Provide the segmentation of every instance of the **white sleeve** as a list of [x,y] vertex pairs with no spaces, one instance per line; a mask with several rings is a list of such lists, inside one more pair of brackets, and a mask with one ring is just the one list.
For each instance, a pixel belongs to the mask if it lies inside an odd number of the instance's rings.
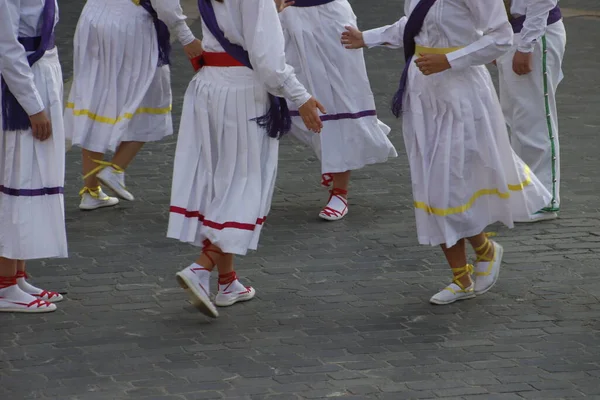
[[34,76],[27,60],[26,52],[24,48],[18,41],[18,32],[20,16],[20,0],[0,0],[0,73],[11,92],[29,116],[39,113],[45,109],[44,105],[34,82]]
[[242,33],[246,49],[248,51],[251,64],[259,79],[266,87],[270,94],[288,99],[298,108],[308,101],[311,96],[302,84],[297,80],[293,68],[286,63],[284,49],[284,38],[276,7],[273,0],[239,0],[242,19]]
[[480,39],[460,50],[448,54],[447,57],[450,64],[453,69],[463,69],[472,66],[487,64],[495,60],[510,49],[513,43],[513,32],[502,0],[465,0],[466,5],[471,11],[476,25],[475,28],[484,33]]
[[526,19],[521,30],[518,45],[518,50],[522,52],[528,53],[533,51],[535,46],[535,42],[541,38],[545,33],[547,26],[547,21],[550,11],[557,6],[559,0],[527,0]]
[[391,48],[399,48],[403,47],[403,37],[405,28],[408,18],[405,16],[393,24],[369,30],[363,32],[363,39],[367,47],[384,46]]
[[168,26],[170,31],[176,36],[181,45],[185,46],[195,40],[195,37],[186,23],[186,17],[183,13],[179,0],[151,0],[152,6],[156,11],[160,20],[161,20]]

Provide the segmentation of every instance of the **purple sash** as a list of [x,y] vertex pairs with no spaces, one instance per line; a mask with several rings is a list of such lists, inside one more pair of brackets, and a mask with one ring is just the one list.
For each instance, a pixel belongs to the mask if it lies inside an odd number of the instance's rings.
[[[229,41],[219,27],[211,0],[198,0],[198,5],[201,16],[206,26],[228,54],[247,67],[253,70],[250,60],[248,52],[242,47]],[[275,138],[279,138],[291,130],[291,117],[285,100],[269,94],[270,107],[267,113],[263,116],[252,119],[257,122],[260,127],[266,129],[269,137]]]
[[415,38],[421,31],[424,21],[431,7],[435,4],[437,0],[421,0],[414,9],[410,15],[406,24],[403,38],[404,54],[406,63],[401,78],[399,88],[393,98],[392,105],[392,111],[395,116],[399,117],[402,111],[403,96],[407,82],[407,78],[410,65],[410,61],[415,52],[416,47]]
[[[54,47],[54,30],[56,11],[56,5],[55,0],[46,0],[44,6],[41,17],[41,36],[33,38],[19,38],[19,41],[23,46],[26,51],[34,51],[27,58],[30,66],[33,65],[42,58],[46,51]],[[31,126],[30,120],[26,112],[9,89],[3,77],[1,81],[2,101],[2,127],[4,131],[13,131],[28,130]]]
[[[560,9],[558,5],[550,11],[547,21],[547,26],[554,24],[562,19],[562,14]],[[522,16],[515,18],[509,18],[511,24],[513,28],[513,33],[520,33],[523,27],[524,23],[526,19],[526,16]]]
[[139,4],[151,15],[153,19],[158,41],[158,48],[159,52],[158,57],[158,66],[169,65],[170,63],[171,44],[170,43],[170,32],[166,24],[158,18],[158,14],[152,6],[150,0],[141,0]]
[[334,0],[295,0],[293,6],[296,7],[309,7],[318,6],[330,3],[336,1]]

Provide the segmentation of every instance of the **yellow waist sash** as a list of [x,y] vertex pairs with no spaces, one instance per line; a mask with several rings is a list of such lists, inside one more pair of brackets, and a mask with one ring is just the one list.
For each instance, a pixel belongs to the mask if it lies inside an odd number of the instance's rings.
[[415,49],[415,53],[416,55],[425,54],[445,54],[443,55],[462,49],[463,47],[440,48],[433,48],[416,45]]

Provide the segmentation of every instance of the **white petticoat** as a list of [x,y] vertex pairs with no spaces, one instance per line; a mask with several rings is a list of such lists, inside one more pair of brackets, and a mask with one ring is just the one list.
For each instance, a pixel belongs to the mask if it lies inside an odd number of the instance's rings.
[[514,220],[525,219],[546,205],[552,196],[512,150],[500,105],[489,73],[485,66],[472,67],[461,70],[449,70],[429,76],[422,75],[411,59],[407,89],[404,100],[403,129],[406,148],[410,164],[418,237],[420,244],[453,246],[459,239],[480,234],[490,223],[501,222],[512,229]]
[[185,94],[175,158],[169,224],[167,236],[201,247],[206,240],[221,248],[224,252],[243,255],[250,249],[256,250],[261,230],[270,208],[276,177],[279,141],[270,137],[252,119],[265,114],[269,103],[266,87],[256,81],[252,70],[242,67],[221,68],[215,67],[203,67],[192,80]]
[[53,132],[51,137],[43,142],[33,138],[31,131],[1,132],[0,139],[0,256],[12,259],[25,260],[56,257],[64,257],[68,256],[65,225],[63,191],[65,167],[65,147],[63,124],[63,84],[61,68],[56,48],[47,52],[43,57],[32,66],[34,81],[43,102],[47,114],[52,123]]
[[286,38],[286,60],[294,69],[298,79],[316,99],[326,107],[327,115],[321,116],[324,122],[322,131],[319,135],[307,130],[300,117],[293,117],[292,134],[306,144],[312,147],[322,164],[322,174],[342,172],[359,169],[367,165],[385,162],[388,158],[397,156],[396,150],[387,137],[391,129],[377,118],[374,99],[368,78],[362,50],[347,50],[340,43],[342,33],[348,25],[357,26],[356,16],[347,0],[337,0],[328,4],[312,7],[290,7],[280,14]]
[[79,19],[74,40],[74,78],[65,112],[65,129],[68,142],[96,152],[114,151],[122,141],[133,141],[146,142],[157,141],[172,134],[170,73],[169,66],[158,67],[158,41],[152,18],[144,8],[126,0],[88,0]]

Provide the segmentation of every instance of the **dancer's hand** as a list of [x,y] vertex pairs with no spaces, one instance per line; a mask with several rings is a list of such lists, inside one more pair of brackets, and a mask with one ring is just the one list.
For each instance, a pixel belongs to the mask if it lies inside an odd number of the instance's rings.
[[184,46],[184,51],[189,59],[192,59],[201,55],[202,55],[203,51],[202,43],[199,39],[195,39],[192,42]]
[[526,75],[532,71],[532,53],[525,53],[518,51],[514,54],[513,63],[513,71],[518,75]]
[[299,108],[299,113],[306,127],[310,130],[316,133],[320,133],[323,126],[318,111],[326,115],[326,111],[322,104],[321,104],[312,96],[306,103]]
[[452,68],[445,54],[420,54],[418,59],[414,61],[420,71],[425,75],[429,75],[442,72],[446,70]]
[[362,32],[356,28],[351,26],[345,26],[346,31],[342,32],[341,42],[346,49],[358,49],[366,47],[363,36]]
[[41,141],[47,140],[52,134],[52,127],[51,123],[46,114],[44,110],[38,113],[30,116],[29,117],[32,129],[32,133],[35,138]]
[[285,9],[288,7],[293,6],[295,2],[292,0],[275,0],[276,6],[279,13],[280,13]]

